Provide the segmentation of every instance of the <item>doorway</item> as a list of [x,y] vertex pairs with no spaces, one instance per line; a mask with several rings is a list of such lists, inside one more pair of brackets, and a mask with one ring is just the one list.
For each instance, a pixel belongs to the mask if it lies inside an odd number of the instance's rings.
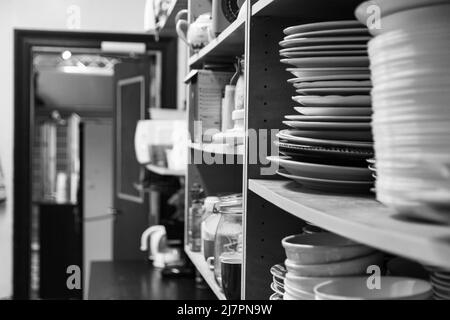
[[[53,259],[56,251],[61,264],[72,264],[82,266],[82,270],[87,271],[85,260],[93,256],[102,258],[133,259],[144,257],[137,246],[130,246],[136,242],[123,240],[140,236],[140,228],[145,228],[149,222],[146,215],[146,196],[134,188],[140,172],[138,165],[122,168],[121,163],[134,163],[125,157],[135,156],[129,149],[136,119],[149,118],[148,107],[176,107],[176,97],[171,90],[163,90],[159,93],[154,81],[150,81],[150,77],[160,76],[160,88],[176,88],[176,77],[167,76],[176,74],[176,40],[162,37],[157,43],[148,35],[59,32],[16,30],[15,35],[15,73],[14,228],[14,270],[13,287],[15,299],[43,298],[35,289],[42,289],[42,277],[45,272],[60,286],[65,285],[66,274],[58,268],[59,275],[55,274],[56,263],[46,264],[42,259]],[[73,97],[58,97],[62,91],[60,86],[67,85],[77,77],[79,82],[89,88],[88,82],[103,72],[102,82],[98,79],[94,88],[108,87],[105,73],[110,71],[111,95],[98,92],[89,99],[88,91],[80,91]],[[105,42],[112,44],[142,44],[145,52],[124,52],[120,50],[103,50]],[[42,189],[42,180],[35,176],[36,162],[45,168],[52,181],[46,188]],[[53,60],[54,72],[40,70],[36,77],[36,62],[38,58],[49,63]],[[53,297],[49,294],[48,298],[81,298],[82,290]],[[55,220],[55,215],[59,219],[65,215],[71,218],[57,222],[57,227],[52,229],[46,219]],[[62,157],[69,169],[58,163],[58,144],[63,146]],[[160,59],[160,70],[150,67],[156,52]],[[83,249],[83,238],[96,244],[91,251]],[[64,235],[77,241],[64,247]],[[48,138],[45,143],[39,142],[37,133],[41,133]],[[73,147],[58,141],[71,138]],[[102,244],[112,233],[114,241]],[[101,232],[91,233],[93,224],[97,224],[96,230]],[[127,105],[126,112],[116,106]],[[89,101],[96,100],[93,107],[89,108]],[[83,76],[78,74],[81,69],[85,69]],[[46,146],[45,152],[40,148],[42,144]],[[102,202],[89,200],[103,198]],[[86,102],[72,101],[81,98]],[[122,112],[118,122],[117,112]],[[72,254],[61,254],[65,250]],[[52,281],[45,280],[46,286]],[[102,101],[107,96],[110,101]],[[37,181],[41,188],[36,189]],[[92,159],[93,148],[96,152]]]

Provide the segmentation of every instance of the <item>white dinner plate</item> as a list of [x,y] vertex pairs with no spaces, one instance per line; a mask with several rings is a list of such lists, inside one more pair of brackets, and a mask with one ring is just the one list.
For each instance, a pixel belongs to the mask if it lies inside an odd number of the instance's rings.
[[370,79],[370,74],[368,71],[367,73],[359,74],[352,74],[332,75],[328,75],[306,76],[302,76],[294,78],[287,80],[288,83],[292,83],[293,84],[303,82],[329,81],[353,80],[365,80]]
[[339,21],[332,21],[320,22],[291,26],[283,30],[285,35],[289,35],[297,33],[316,31],[325,30],[329,30],[355,28],[359,28],[364,27],[362,23],[356,20],[343,20]]
[[369,67],[369,60],[368,56],[344,56],[346,57],[339,56],[331,57],[317,57],[299,58],[295,58],[281,59],[280,62],[287,64],[292,65],[298,68],[319,67]]
[[300,95],[292,97],[293,100],[300,104],[304,106],[310,107],[319,106],[330,107],[332,106],[349,107],[353,106],[358,107],[371,107],[371,95],[361,95],[341,96],[337,95],[317,96],[302,96]]
[[296,128],[304,130],[371,130],[371,122],[322,122],[300,121],[292,120],[290,121],[283,121],[283,123]]
[[289,174],[282,170],[278,170],[277,174],[281,176],[295,181],[303,186],[314,190],[329,191],[336,193],[337,192],[348,192],[367,193],[373,185],[373,182],[350,181],[346,181],[326,179],[309,178],[300,176],[294,175]]
[[295,39],[296,38],[311,37],[334,36],[350,36],[369,35],[369,31],[366,27],[363,27],[359,28],[355,28],[335,29],[321,30],[296,33],[291,34],[284,37],[285,40]]
[[357,81],[345,80],[332,80],[328,81],[316,81],[298,82],[294,83],[294,87],[298,89],[307,88],[344,88],[342,87],[349,88],[363,88],[372,87],[372,84],[370,80]]
[[279,156],[271,156],[266,159],[277,164],[287,170],[290,174],[310,178],[335,180],[350,181],[361,181],[368,182],[372,181],[371,172],[366,168],[347,166],[338,166],[296,161],[289,157]]
[[355,37],[328,37],[306,38],[299,38],[287,40],[279,41],[279,45],[284,48],[289,47],[298,47],[316,45],[326,45],[349,44],[366,44],[372,38],[369,36],[359,36]]
[[341,56],[367,56],[367,50],[344,50],[338,51],[334,50],[330,50],[328,51],[296,51],[280,52],[280,55],[289,58],[313,57],[320,57]]
[[296,92],[301,95],[355,95],[359,95],[370,94],[370,92],[372,88],[370,87],[348,88],[350,87],[335,87],[333,88],[305,88],[297,89]]
[[291,72],[294,76],[299,77],[313,77],[322,76],[343,75],[364,75],[368,77],[366,79],[370,78],[370,70],[366,67],[334,67],[336,68],[328,67],[317,67],[313,68],[287,68],[286,71]]
[[311,116],[372,116],[372,107],[293,107],[296,111],[304,115]]
[[316,122],[367,122],[371,122],[372,117],[368,116],[315,116],[295,115],[286,115],[285,118],[289,120],[299,121]]
[[373,146],[373,142],[357,141],[335,140],[306,138],[304,137],[298,136],[296,130],[281,130],[277,135],[280,139],[284,139],[289,141],[303,144],[307,145],[326,146],[336,146],[352,148],[366,148],[371,149]]
[[364,141],[368,142],[373,141],[373,137],[370,130],[309,130],[297,127],[294,121],[283,121],[283,123],[292,128],[296,130],[299,136],[306,138],[332,140],[360,141]]
[[291,52],[306,51],[318,51],[322,52],[331,51],[356,50],[363,50],[367,53],[367,44],[328,44],[326,45],[319,45],[292,47],[287,48],[283,48],[279,50],[280,54],[283,53]]

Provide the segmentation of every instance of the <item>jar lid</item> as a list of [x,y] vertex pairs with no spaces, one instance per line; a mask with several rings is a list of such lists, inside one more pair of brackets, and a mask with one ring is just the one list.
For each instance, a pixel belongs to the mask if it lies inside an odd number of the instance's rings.
[[243,212],[243,205],[242,194],[240,193],[238,194],[233,194],[225,196],[220,197],[220,202],[217,202],[214,207],[216,212],[227,213],[234,213],[238,214]]

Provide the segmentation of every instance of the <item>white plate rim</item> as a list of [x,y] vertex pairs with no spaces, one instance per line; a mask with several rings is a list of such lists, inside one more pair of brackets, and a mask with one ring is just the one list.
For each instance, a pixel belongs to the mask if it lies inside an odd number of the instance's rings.
[[366,74],[352,74],[330,75],[324,75],[312,76],[296,77],[288,79],[287,82],[292,84],[302,82],[324,81],[343,80],[358,80],[356,79],[365,80],[370,80],[370,73]]
[[[372,118],[371,116],[315,116],[301,115],[294,114],[296,115],[285,115],[285,118],[292,121],[305,121],[309,122],[309,121],[313,122],[317,121],[318,122],[328,122],[326,121],[335,122],[370,122]],[[342,120],[340,121],[332,121],[334,120]]]
[[367,28],[362,25],[361,26],[360,28],[346,28],[318,30],[296,33],[292,33],[288,35],[285,36],[284,39],[287,40],[296,38],[301,37],[313,37],[320,36],[333,35],[352,34],[356,35],[357,34],[365,34],[369,35],[369,32]]
[[278,43],[282,48],[286,48],[294,46],[303,46],[303,44],[307,45],[311,44],[324,43],[332,44],[349,43],[361,43],[368,42],[372,37],[368,36],[362,37],[335,37],[303,38],[299,38],[287,40],[283,40]]
[[314,183],[335,184],[351,186],[355,187],[356,186],[367,186],[373,185],[373,181],[354,181],[348,180],[350,181],[335,180],[325,179],[311,178],[293,175],[282,171],[277,169],[276,174],[277,174],[286,178],[292,179],[294,180],[296,179]]
[[279,53],[298,51],[321,51],[342,50],[363,50],[367,51],[367,44],[335,44],[329,45],[331,44],[327,45],[318,45],[312,46],[290,47],[286,47],[279,50]]
[[308,138],[297,137],[286,133],[288,131],[294,131],[289,129],[281,130],[277,135],[278,138],[284,139],[290,141],[296,141],[308,144],[316,145],[337,146],[353,147],[360,148],[373,148],[373,143],[353,141],[337,140],[320,139]]
[[283,162],[289,164],[295,165],[298,164],[299,166],[308,167],[327,170],[330,169],[346,171],[353,171],[359,173],[367,173],[367,168],[363,167],[343,166],[320,164],[305,162],[292,160],[291,157],[287,156],[269,156],[265,158],[271,162],[274,162],[282,164]]
[[[339,20],[337,21],[327,21],[304,24],[292,26],[285,28],[283,31],[284,34],[289,35],[296,32],[294,31],[297,30],[316,30],[316,29],[320,30],[333,29],[340,29],[340,27],[353,26],[358,26],[363,27],[364,25],[360,22],[356,20]],[[326,28],[326,29],[322,29],[322,28]]]
[[[287,124],[286,122],[292,123],[296,123],[299,125],[304,125],[307,127],[317,129],[326,129],[338,131],[340,130],[359,131],[365,131],[371,129],[371,122],[314,122],[310,121],[288,120],[284,120],[282,123]],[[304,130],[311,130],[305,128]]]

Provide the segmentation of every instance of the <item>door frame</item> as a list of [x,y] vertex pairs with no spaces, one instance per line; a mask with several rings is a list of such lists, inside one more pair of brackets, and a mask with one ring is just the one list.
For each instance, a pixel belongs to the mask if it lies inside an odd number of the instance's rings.
[[100,49],[102,41],[133,42],[146,43],[147,50],[157,50],[162,52],[163,67],[161,87],[162,105],[176,107],[176,96],[169,88],[176,88],[176,77],[177,59],[176,55],[177,45],[176,37],[161,37],[157,43],[153,35],[147,34],[82,32],[62,31],[16,30],[14,32],[14,148],[13,157],[14,161],[13,176],[14,185],[13,190],[13,299],[28,299],[30,295],[30,267],[31,259],[30,240],[32,197],[31,187],[32,188],[31,145],[34,128],[34,118],[35,112],[31,97],[33,88],[32,79],[32,67],[33,47],[58,47],[96,49]]
[[[121,136],[120,132],[122,125],[121,119],[122,111],[122,92],[121,90],[122,86],[139,83],[141,95],[140,100],[140,119],[145,119],[145,85],[146,81],[144,76],[137,76],[131,78],[118,81],[116,87],[116,104],[121,106],[116,108],[116,117],[115,121],[116,129],[115,127],[116,140],[115,144],[116,154],[120,154],[119,155],[116,160],[114,168],[114,172],[119,173],[114,180],[115,187],[116,193],[115,191],[114,197],[118,197],[124,200],[127,200],[142,204],[144,201],[144,193],[143,189],[139,190],[139,196],[130,195],[125,193],[121,192],[121,183],[122,181],[121,170],[117,168],[121,168],[122,161],[121,152],[122,154],[121,140]],[[141,170],[142,173],[142,167]]]

